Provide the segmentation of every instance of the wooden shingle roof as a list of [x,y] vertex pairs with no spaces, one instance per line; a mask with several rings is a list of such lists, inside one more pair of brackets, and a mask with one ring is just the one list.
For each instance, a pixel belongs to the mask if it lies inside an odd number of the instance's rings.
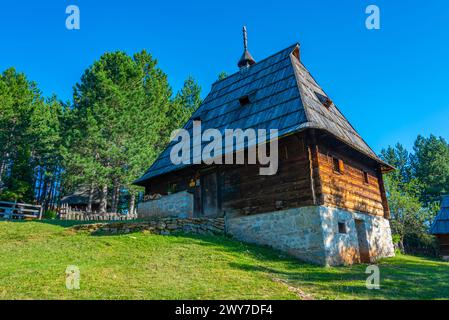
[[[77,189],[71,194],[65,196],[61,199],[61,203],[63,204],[76,205],[87,205],[89,202],[89,196],[90,192],[89,188],[85,186],[82,186]],[[96,189],[94,190],[92,203],[95,204],[99,204],[100,202],[100,195],[99,191]]]
[[[331,101],[299,60],[299,44],[295,44],[257,63],[213,84],[211,91],[189,121],[183,126],[191,133],[193,125],[193,119],[200,119],[203,131],[209,128],[219,129],[223,135],[225,129],[277,129],[280,137],[310,128],[325,130],[355,149],[378,162],[387,170],[391,167],[378,158],[338,109]],[[145,174],[134,183],[140,184],[149,179],[186,167],[188,165],[175,165],[170,162],[171,142]],[[239,99],[244,96],[251,96],[251,103],[245,107],[240,104]]]
[[434,235],[440,235],[449,234],[449,195],[443,196],[443,197],[441,205],[441,209],[437,216],[436,217],[431,227],[430,233]]

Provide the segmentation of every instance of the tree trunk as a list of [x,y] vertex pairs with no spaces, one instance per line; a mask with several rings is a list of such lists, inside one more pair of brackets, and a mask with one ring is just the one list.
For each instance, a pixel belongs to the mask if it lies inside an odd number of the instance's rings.
[[105,183],[105,185],[103,185],[101,195],[100,203],[100,207],[99,209],[100,213],[106,213],[107,211],[107,199],[108,187]]
[[113,212],[117,212],[118,210],[119,203],[120,199],[120,185],[117,185],[116,187],[115,194],[116,192],[115,204],[114,202],[115,211]]
[[404,237],[401,237],[401,238],[398,244],[399,248],[399,250],[400,250],[402,254],[403,254],[407,253],[405,251],[404,241]]
[[3,160],[3,156],[2,159],[0,162],[0,188],[2,184],[2,182],[3,174],[5,165],[5,161]]
[[120,188],[118,182],[115,182],[114,185],[112,192],[111,205],[111,212],[116,213],[117,211],[118,204],[119,200],[119,196]]
[[42,199],[44,183],[44,176],[43,169],[41,168],[39,168],[39,175],[38,186],[37,203],[40,205],[42,205]]
[[86,211],[88,212],[86,213],[92,213],[92,207],[94,192],[94,186],[92,183],[89,189],[89,197]]
[[46,209],[47,204],[48,190],[48,178],[46,177],[45,176],[42,189],[41,200],[41,204],[44,209],[45,211]]
[[129,212],[130,215],[135,213],[135,194],[133,193],[130,194]]
[[7,172],[8,162],[8,153],[6,152],[5,151],[2,155],[0,163],[0,186],[1,186],[4,173]]
[[57,172],[57,176],[55,190],[55,197],[54,204],[55,208],[58,208],[60,206],[61,192],[62,186],[61,179],[61,175],[62,171],[60,167],[58,167]]
[[116,211],[115,204],[116,195],[116,191],[115,184],[112,190],[111,201],[111,212],[115,212]]
[[49,195],[48,200],[47,207],[47,211],[48,209],[52,210],[53,209],[53,205],[54,189],[55,185],[54,178],[53,178],[50,183]]

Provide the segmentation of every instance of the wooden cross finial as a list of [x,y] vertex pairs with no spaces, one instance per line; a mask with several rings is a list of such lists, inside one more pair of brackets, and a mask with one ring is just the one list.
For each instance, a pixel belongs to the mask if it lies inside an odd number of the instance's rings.
[[248,47],[247,42],[247,31],[246,26],[243,26],[243,35],[244,45],[244,49],[246,52]]
[[242,69],[250,66],[256,63],[252,56],[251,55],[248,50],[247,39],[247,31],[246,26],[243,26],[243,32],[244,48],[244,52],[241,58],[238,63],[238,67]]

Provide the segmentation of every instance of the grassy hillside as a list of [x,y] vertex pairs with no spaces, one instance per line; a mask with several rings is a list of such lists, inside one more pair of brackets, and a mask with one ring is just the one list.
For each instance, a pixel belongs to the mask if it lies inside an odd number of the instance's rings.
[[[380,262],[381,278],[381,290],[366,290],[365,283],[365,266],[325,268],[304,264],[270,249],[240,243],[226,238],[195,236],[159,236],[140,233],[116,236],[93,236],[87,233],[76,233],[66,226],[42,222],[0,222],[0,299],[299,299],[303,298],[326,299],[426,299],[449,298],[449,264],[422,258],[402,256]],[[67,290],[65,286],[65,270],[68,265],[77,265],[81,271],[81,290]]]

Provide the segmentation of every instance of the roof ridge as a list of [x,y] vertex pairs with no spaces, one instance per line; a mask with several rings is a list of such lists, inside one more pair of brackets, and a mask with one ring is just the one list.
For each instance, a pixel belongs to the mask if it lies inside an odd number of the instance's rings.
[[[334,114],[329,117],[323,116],[321,112],[315,111],[308,101],[313,98],[307,96],[306,92],[311,90],[310,94],[316,94],[315,86],[317,90],[321,90],[329,99],[329,96],[319,84],[306,67],[301,60],[291,55],[291,61],[295,76],[297,80],[298,88],[307,121],[315,125],[313,126],[325,130],[352,147],[362,153],[385,165],[389,166],[388,164],[381,160],[368,144],[361,136],[350,122],[344,115],[334,102],[332,105],[335,109]],[[317,117],[323,118],[325,122],[330,121],[347,135],[350,134],[357,137],[361,143],[357,143],[348,137],[342,136],[338,134],[338,129],[335,133],[330,126],[323,126],[323,124],[316,122],[312,115],[315,112]],[[334,117],[339,118],[343,123],[339,124]],[[300,72],[305,72],[310,79],[308,79]],[[349,126],[351,130],[347,132],[345,125]],[[323,104],[320,102],[316,102],[318,103]],[[307,84],[308,81],[310,85]]]
[[[358,132],[349,120],[344,116],[342,112],[338,107],[336,103],[334,102],[333,104],[335,108],[339,113],[347,122],[351,128],[352,128],[355,133],[366,145],[374,154],[376,154],[369,145]],[[302,65],[305,70],[313,80],[325,94],[329,99],[329,96],[325,90],[320,86],[318,82],[315,78],[310,72],[304,64],[300,61],[298,62]]]
[[294,65],[295,58],[299,63],[300,63],[299,59],[298,59],[292,55],[290,55],[291,67],[293,70],[294,75],[296,79],[296,82],[298,89],[301,101],[301,104],[304,110],[305,115],[307,122],[312,122],[311,119],[310,113],[307,106],[304,103],[304,94],[302,89],[302,85],[300,81],[298,73]]
[[[260,64],[273,57],[278,55],[291,48],[293,48],[300,45],[299,42],[295,42],[295,43],[273,54],[272,54],[265,58],[257,62],[253,66],[259,65]],[[219,79],[212,83],[212,87],[217,84],[230,78],[238,74],[240,74],[240,71],[237,71],[231,74],[227,77],[223,79]]]
[[[245,73],[237,72],[224,79],[214,82],[210,91],[199,108],[183,126],[184,129],[191,130],[194,117],[200,114],[204,124],[202,131],[211,128],[240,128],[244,131],[248,128],[261,129],[277,128],[281,134],[279,138],[308,129],[316,129],[325,131],[343,143],[380,164],[383,169],[391,167],[381,160],[361,137],[334,103],[327,108],[320,100],[317,94],[328,96],[308,70],[302,63],[298,54],[299,43],[290,46],[271,55],[245,70]],[[169,156],[170,148],[176,142],[170,141],[142,177],[134,182],[143,186],[143,182],[155,177],[184,168],[193,164],[176,165],[170,162]],[[254,108],[248,107],[239,107],[238,100],[240,96],[253,91],[252,102]]]

